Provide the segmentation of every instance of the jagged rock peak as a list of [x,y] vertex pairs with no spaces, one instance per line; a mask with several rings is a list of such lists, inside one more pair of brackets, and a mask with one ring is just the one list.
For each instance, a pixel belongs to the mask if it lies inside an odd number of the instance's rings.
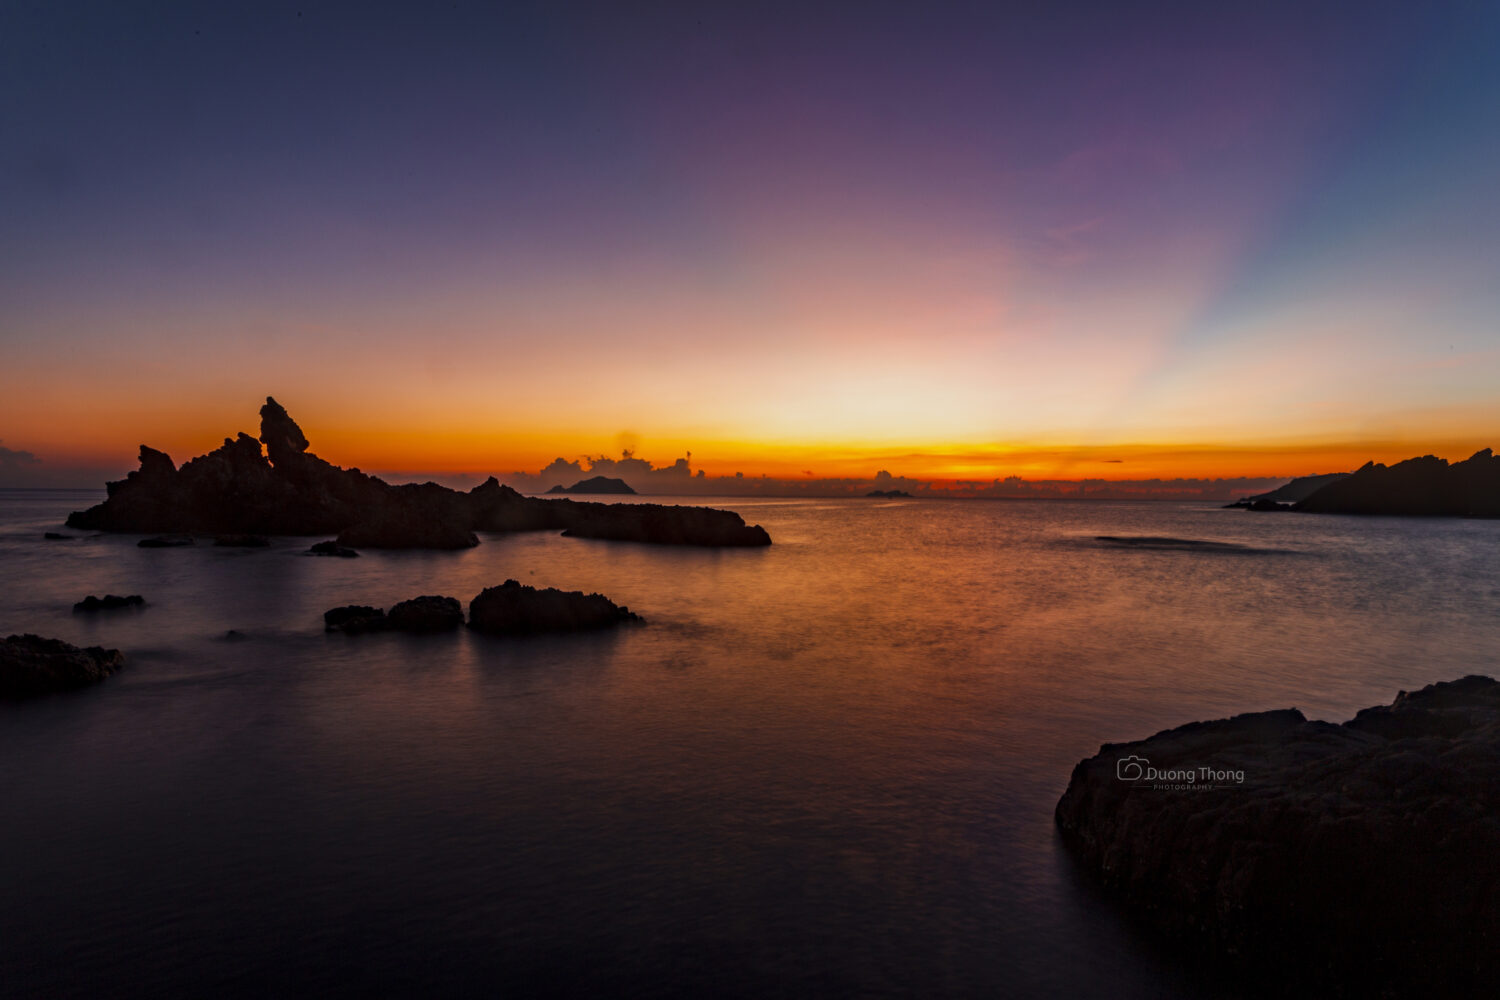
[[268,455],[273,463],[277,462],[279,455],[307,452],[309,442],[298,425],[273,397],[268,396],[265,405],[260,409],[261,423],[260,441],[266,445]]

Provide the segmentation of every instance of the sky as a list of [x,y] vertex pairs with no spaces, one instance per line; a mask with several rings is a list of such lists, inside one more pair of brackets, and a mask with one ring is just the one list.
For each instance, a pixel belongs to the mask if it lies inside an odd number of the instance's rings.
[[982,3],[505,4],[9,3],[0,6],[0,485],[93,485],[132,466],[141,442],[186,459],[255,424],[264,395],[286,404],[325,459],[366,469],[473,475],[630,452],[663,468],[686,454],[711,476],[1084,479],[1304,475],[1431,452],[1457,460],[1500,439],[1500,6],[1493,3],[1022,4]]

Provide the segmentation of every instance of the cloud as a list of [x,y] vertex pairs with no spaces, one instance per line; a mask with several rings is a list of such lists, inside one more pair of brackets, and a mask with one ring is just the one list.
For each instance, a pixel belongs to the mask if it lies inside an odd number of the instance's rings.
[[18,474],[40,464],[41,460],[28,451],[11,449],[0,445],[0,474]]

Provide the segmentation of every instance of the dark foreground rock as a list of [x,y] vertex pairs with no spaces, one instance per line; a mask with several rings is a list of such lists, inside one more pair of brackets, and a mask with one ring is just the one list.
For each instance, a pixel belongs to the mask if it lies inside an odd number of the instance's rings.
[[[663,544],[722,546],[769,545],[771,539],[761,527],[746,526],[738,514],[704,508],[635,504],[600,504],[526,497],[492,478],[465,494],[433,483],[394,486],[357,470],[337,467],[310,452],[308,440],[284,408],[269,396],[261,411],[260,438],[241,433],[213,451],[177,467],[167,454],[142,445],[139,468],[125,479],[107,484],[108,498],[98,506],[71,514],[67,523],[74,528],[120,532],[335,536],[342,547],[463,549],[479,543],[475,531],[560,530],[573,535]],[[162,539],[141,541],[143,547],[188,543]]]
[[423,596],[398,603],[391,608],[386,617],[387,627],[392,630],[423,633],[453,630],[463,625],[464,617],[460,602],[450,596]]
[[73,605],[73,611],[80,612],[106,610],[144,606],[144,598],[139,595],[120,596],[111,594],[107,594],[102,598],[90,595]]
[[1258,975],[1270,973],[1332,994],[1384,996],[1500,995],[1500,684],[1489,678],[1474,676],[1399,695],[1393,704],[1364,710],[1344,725],[1306,720],[1295,708],[1179,727],[1138,742],[1108,745],[1076,767],[1054,816],[1063,841],[1089,871],[1164,932]]
[[578,631],[605,628],[632,621],[642,621],[639,616],[599,594],[585,594],[579,591],[564,592],[553,588],[538,589],[511,579],[500,586],[485,589],[471,601],[469,626],[477,631],[495,634],[513,634]]
[[25,634],[8,636],[0,645],[0,697],[20,698],[83,687],[98,682],[124,666],[125,658],[119,650],[96,647],[81,648],[58,640]]
[[76,536],[50,531],[46,531],[43,536],[45,540],[73,540]]
[[570,487],[555,486],[548,490],[548,494],[624,494],[635,495],[636,491],[621,479],[602,476],[596,476],[576,483]]

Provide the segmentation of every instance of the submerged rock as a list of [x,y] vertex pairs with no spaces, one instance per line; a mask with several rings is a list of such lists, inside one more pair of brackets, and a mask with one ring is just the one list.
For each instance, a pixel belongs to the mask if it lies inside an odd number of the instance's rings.
[[120,596],[108,594],[101,598],[90,595],[73,605],[73,611],[92,611],[144,606],[144,598],[139,595]]
[[270,540],[263,535],[247,534],[224,534],[215,537],[214,545],[218,547],[262,548],[271,546]]
[[147,548],[186,547],[195,545],[195,539],[189,535],[168,535],[142,539],[137,543],[138,547]]
[[471,600],[469,612],[469,626],[477,631],[496,634],[513,634],[558,631],[575,631],[605,628],[632,621],[642,621],[639,616],[599,594],[585,594],[579,591],[564,592],[553,588],[538,589],[511,579],[500,586],[487,588]]
[[354,558],[360,556],[356,550],[341,546],[334,540],[330,540],[313,544],[307,551],[309,555],[349,558]]
[[325,631],[339,631],[351,634],[383,630],[388,626],[383,609],[367,606],[344,606],[328,610],[324,613]]
[[[108,485],[108,497],[101,505],[69,515],[69,527],[121,532],[193,532],[218,535],[336,535],[342,547],[462,549],[478,544],[477,531],[563,530],[572,535],[665,544],[737,546],[770,544],[769,536],[758,526],[748,527],[737,514],[707,508],[593,504],[525,497],[492,478],[465,494],[434,484],[393,486],[354,469],[341,469],[311,453],[306,435],[281,405],[269,396],[261,409],[260,439],[242,433],[206,455],[176,467],[168,455],[142,445],[138,470]],[[147,541],[146,547],[170,543]]]
[[81,648],[56,639],[44,638],[33,634],[9,635],[0,645],[0,697],[19,698],[76,688],[93,684],[120,669],[126,662],[120,650],[97,647]]
[[46,531],[43,536],[45,540],[73,540],[76,536],[69,535],[52,531]]
[[1102,882],[1166,933],[1251,969],[1274,969],[1317,986],[1373,995],[1493,995],[1500,986],[1500,684],[1487,677],[1473,676],[1399,695],[1392,705],[1366,709],[1344,725],[1309,721],[1293,708],[1183,726],[1138,742],[1103,745],[1099,754],[1078,764],[1054,815],[1064,843]]
[[386,617],[387,627],[392,630],[412,632],[436,632],[456,629],[465,623],[462,607],[457,598],[428,595],[400,602],[392,607]]

